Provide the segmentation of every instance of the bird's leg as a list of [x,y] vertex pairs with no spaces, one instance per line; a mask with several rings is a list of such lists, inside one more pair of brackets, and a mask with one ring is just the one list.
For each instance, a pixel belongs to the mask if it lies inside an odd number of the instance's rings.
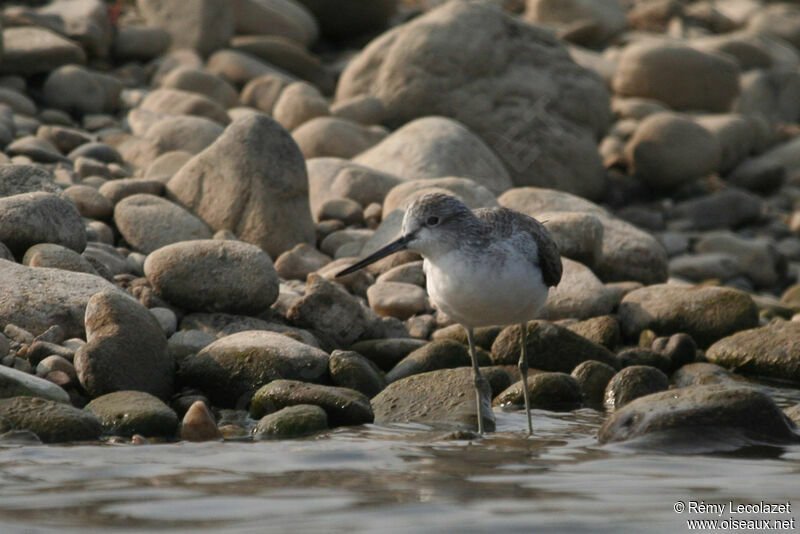
[[532,426],[530,410],[530,404],[527,380],[528,369],[527,348],[527,334],[526,323],[521,323],[521,353],[518,365],[521,375],[525,409],[527,420],[528,435],[532,435]]
[[467,334],[469,345],[469,350],[473,368],[473,374],[476,399],[477,420],[478,426],[478,432],[482,435],[484,431],[481,409],[481,388],[483,379],[479,368],[473,331],[472,327],[469,327],[462,325]]

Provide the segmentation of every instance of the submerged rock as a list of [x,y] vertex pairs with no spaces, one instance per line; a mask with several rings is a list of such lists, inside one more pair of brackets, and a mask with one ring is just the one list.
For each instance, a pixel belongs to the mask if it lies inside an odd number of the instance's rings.
[[328,418],[325,410],[317,405],[300,404],[286,407],[273,413],[263,416],[256,425],[253,431],[253,436],[255,440],[272,439],[284,439],[302,437],[328,429]]
[[[527,385],[531,408],[558,411],[566,411],[580,407],[582,400],[580,387],[578,381],[573,377],[564,373],[552,373],[540,372],[528,376]],[[495,397],[492,405],[499,406],[513,405],[518,406],[524,406],[524,399],[521,380],[512,385]]]
[[[477,429],[475,388],[471,368],[461,367],[460,368],[439,370],[415,375],[396,381],[388,386],[372,400],[376,423],[401,422],[415,422],[439,425],[454,426],[473,430]],[[481,392],[481,414],[485,431],[494,431],[494,416],[491,409],[491,391],[487,380]]]
[[796,427],[765,393],[749,387],[736,387],[717,385],[701,385],[664,391],[639,398],[614,413],[599,430],[598,438],[601,443],[617,442],[638,439],[639,445],[673,447],[679,450],[724,450],[754,444],[781,444],[800,443],[800,435]]

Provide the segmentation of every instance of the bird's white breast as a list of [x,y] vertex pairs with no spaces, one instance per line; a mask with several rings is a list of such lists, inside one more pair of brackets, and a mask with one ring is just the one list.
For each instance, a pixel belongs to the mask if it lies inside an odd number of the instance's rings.
[[513,247],[504,247],[504,261],[499,261],[491,250],[465,258],[463,254],[452,252],[439,256],[433,261],[426,257],[424,264],[429,296],[435,305],[459,323],[475,327],[518,323],[535,318],[547,297],[548,289],[542,281],[541,272],[532,262]]

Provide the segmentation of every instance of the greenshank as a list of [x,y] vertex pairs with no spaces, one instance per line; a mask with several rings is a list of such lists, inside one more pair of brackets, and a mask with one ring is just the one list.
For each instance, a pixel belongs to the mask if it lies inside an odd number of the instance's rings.
[[404,215],[400,237],[369,256],[338,273],[336,277],[345,276],[400,250],[410,250],[422,256],[428,294],[435,306],[465,328],[468,339],[476,393],[478,433],[483,434],[483,421],[481,415],[481,390],[484,380],[478,364],[473,329],[481,326],[519,324],[521,332],[519,365],[529,435],[532,431],[529,395],[527,387],[527,321],[535,318],[546,301],[549,289],[560,282],[563,267],[557,246],[544,226],[534,218],[506,208],[481,208],[473,211],[455,197],[438,193],[422,195],[409,205]]

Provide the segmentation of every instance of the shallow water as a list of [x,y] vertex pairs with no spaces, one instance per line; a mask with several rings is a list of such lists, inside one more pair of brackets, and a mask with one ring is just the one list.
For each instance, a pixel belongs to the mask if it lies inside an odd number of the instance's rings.
[[[498,431],[481,440],[450,440],[446,432],[419,425],[374,425],[336,430],[313,438],[288,441],[85,446],[6,446],[0,450],[0,532],[203,532],[242,533],[276,531],[373,532],[480,532],[492,529],[521,532],[685,532],[687,519],[708,519],[716,516],[674,512],[675,501],[793,502],[800,508],[800,447],[760,450],[755,455],[690,455],[644,453],[621,446],[599,446],[594,436],[605,415],[586,408],[568,414],[534,410],[535,437],[525,439],[523,413],[496,411]],[[797,390],[772,390],[780,404],[788,405],[800,399]],[[790,519],[794,514],[778,514],[771,518]]]

